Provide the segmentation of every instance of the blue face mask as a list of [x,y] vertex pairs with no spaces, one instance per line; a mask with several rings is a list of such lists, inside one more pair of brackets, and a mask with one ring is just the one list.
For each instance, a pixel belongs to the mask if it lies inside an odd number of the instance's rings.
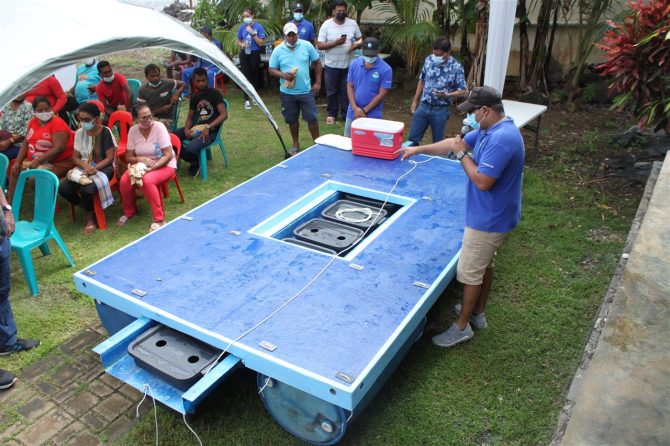
[[245,24],[251,24],[253,20],[251,17],[246,17],[243,19]]
[[296,21],[300,21],[304,18],[303,13],[294,13],[293,16]]
[[90,121],[92,122],[82,122],[82,128],[86,131],[92,131],[95,127],[95,120]]
[[468,113],[466,117],[463,122],[464,124],[469,126],[474,130],[479,129],[479,123],[476,121],[474,113]]
[[432,56],[431,54],[431,58],[433,62],[433,63],[438,65],[443,63],[445,62],[443,56],[438,56],[433,54]]
[[373,57],[363,56],[365,62],[369,64],[373,64],[377,61],[378,57],[376,56]]

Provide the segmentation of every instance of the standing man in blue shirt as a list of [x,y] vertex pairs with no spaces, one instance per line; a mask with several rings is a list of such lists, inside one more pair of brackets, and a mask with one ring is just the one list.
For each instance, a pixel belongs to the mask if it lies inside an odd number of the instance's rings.
[[296,3],[293,9],[293,20],[290,22],[295,24],[298,30],[298,35],[299,39],[309,41],[313,46],[315,43],[315,30],[313,24],[304,18],[304,7],[301,3]]
[[[459,111],[473,113],[480,128],[469,133],[462,140],[459,135],[430,145],[404,148],[403,160],[416,154],[443,155],[455,153],[468,178],[466,188],[465,230],[457,270],[457,280],[463,284],[463,304],[454,306],[459,318],[448,330],[432,338],[432,342],[438,346],[449,347],[468,340],[475,336],[472,328],[483,329],[488,326],[484,313],[493,278],[494,257],[497,249],[501,246],[507,234],[518,225],[521,211],[522,180],[525,154],[523,139],[514,121],[505,115],[500,94],[492,86],[475,87],[465,102],[457,107]],[[471,157],[467,151],[475,148]]]
[[419,145],[429,124],[431,128],[433,143],[440,141],[444,138],[444,131],[449,115],[452,98],[465,95],[467,90],[463,66],[451,56],[451,45],[447,38],[440,37],[432,45],[432,54],[426,58],[420,75],[415,94],[410,110],[413,115],[409,139],[415,145]]
[[[315,48],[308,41],[298,39],[298,27],[290,21],[282,28],[286,40],[272,52],[269,64],[270,75],[281,78],[280,87],[280,96],[283,116],[289,127],[292,139],[291,155],[295,155],[300,151],[299,136],[299,113],[302,112],[302,118],[307,124],[313,140],[319,137],[319,128],[315,98],[321,87],[320,78],[321,80],[322,69],[319,56]],[[310,86],[309,68],[311,63],[315,64],[316,82]]]
[[[207,71],[208,85],[213,89],[215,85],[215,77],[221,70],[212,62],[206,59],[199,57],[195,57],[195,62],[193,66],[187,68],[183,68],[182,73],[182,79],[185,85],[186,97],[192,91],[192,82],[194,71],[198,68],[202,68]],[[203,25],[200,30],[201,35],[222,50],[222,43],[217,39],[213,37],[213,31],[210,25]]]
[[385,97],[392,86],[392,68],[378,56],[379,50],[379,41],[373,37],[368,37],[363,41],[362,48],[363,57],[355,58],[349,69],[347,87],[349,103],[343,136],[351,137],[351,125],[353,120],[362,117],[381,118]]

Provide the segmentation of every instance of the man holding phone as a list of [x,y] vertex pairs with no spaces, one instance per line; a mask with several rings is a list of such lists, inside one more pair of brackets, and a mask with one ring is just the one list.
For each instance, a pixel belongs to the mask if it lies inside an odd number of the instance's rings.
[[463,66],[451,56],[451,45],[447,38],[440,36],[432,45],[432,54],[427,57],[419,76],[419,80],[410,111],[413,115],[409,139],[416,145],[420,145],[425,132],[430,124],[432,134],[432,142],[441,141],[444,137],[444,130],[449,117],[452,98],[466,95],[467,89]]
[[325,52],[324,70],[327,101],[327,113],[326,124],[334,124],[338,115],[344,122],[349,104],[347,94],[347,84],[348,70],[353,58],[353,49],[360,44],[362,36],[360,29],[355,20],[347,18],[347,3],[343,0],[335,0],[332,18],[326,20],[320,28],[317,40],[317,49]]

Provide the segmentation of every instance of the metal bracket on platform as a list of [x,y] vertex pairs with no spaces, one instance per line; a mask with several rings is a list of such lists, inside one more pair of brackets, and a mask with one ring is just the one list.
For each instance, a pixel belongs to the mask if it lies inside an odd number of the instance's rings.
[[182,216],[181,219],[188,221],[192,221],[193,219],[193,217],[189,216]]
[[259,346],[271,352],[275,351],[277,348],[277,346],[267,341],[261,341],[259,344]]
[[288,167],[288,166],[284,164],[279,164],[276,166],[280,168],[287,169]]
[[136,288],[132,290],[132,293],[140,297],[144,297],[147,293],[147,292]]
[[428,201],[432,201],[432,197],[428,196],[423,196],[422,199]]
[[364,269],[364,266],[358,264],[352,263],[351,262],[348,266],[353,269],[358,270],[360,270],[359,271]]
[[85,269],[84,274],[85,274],[89,276],[91,276],[91,277],[96,275],[96,272],[90,269],[86,270]]
[[430,284],[424,283],[425,282],[415,281],[413,284],[414,286],[426,289],[428,289],[430,288]]
[[230,233],[229,234],[237,236],[241,235],[241,232],[236,230],[232,230],[228,232]]
[[321,177],[326,178],[332,178],[333,175],[328,173],[323,173],[322,172]]
[[336,372],[335,377],[346,382],[350,384],[354,382],[354,377],[351,377],[351,376],[344,373],[345,372],[338,372],[340,371]]

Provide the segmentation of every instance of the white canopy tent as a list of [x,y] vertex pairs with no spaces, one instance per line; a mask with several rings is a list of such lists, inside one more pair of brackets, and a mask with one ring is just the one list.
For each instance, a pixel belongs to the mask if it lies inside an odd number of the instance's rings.
[[87,58],[125,50],[158,47],[194,54],[212,61],[258,103],[260,108],[267,117],[281,141],[277,124],[259,95],[230,59],[214,45],[190,27],[165,14],[149,9],[109,0],[0,0],[0,41],[5,62],[0,70],[0,107],[4,105],[59,69]]

